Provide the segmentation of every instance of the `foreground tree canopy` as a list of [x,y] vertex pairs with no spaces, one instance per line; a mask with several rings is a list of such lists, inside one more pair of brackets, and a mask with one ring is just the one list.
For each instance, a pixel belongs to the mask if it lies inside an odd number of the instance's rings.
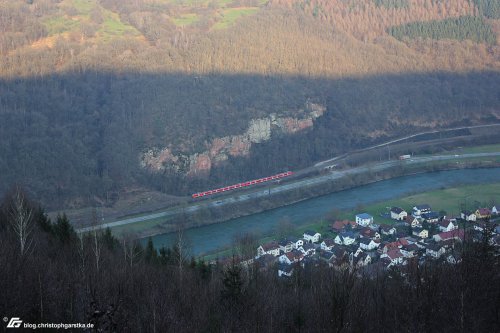
[[[500,277],[499,256],[487,242],[464,245],[459,251],[463,261],[455,265],[438,262],[423,265],[409,265],[402,276],[398,270],[369,275],[359,274],[355,271],[340,271],[324,266],[298,269],[292,279],[279,279],[274,268],[264,272],[254,267],[245,270],[234,263],[227,265],[211,264],[184,257],[180,248],[155,250],[150,242],[145,248],[129,239],[116,240],[108,231],[76,236],[64,216],[58,217],[55,223],[50,221],[41,209],[28,200],[17,188],[2,201],[0,213],[0,263],[2,270],[0,277],[0,310],[6,317],[18,317],[27,322],[73,322],[94,323],[97,329],[107,332],[155,332],[218,332],[223,331],[256,332],[324,331],[369,332],[389,331],[442,332],[497,331],[500,326],[497,314],[500,294]],[[22,250],[15,223],[21,215],[30,217],[28,224],[32,231],[28,237],[33,245],[26,251]]]

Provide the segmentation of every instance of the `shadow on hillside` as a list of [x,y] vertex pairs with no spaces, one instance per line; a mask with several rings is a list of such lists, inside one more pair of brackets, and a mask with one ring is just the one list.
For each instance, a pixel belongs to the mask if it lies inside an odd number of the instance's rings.
[[[185,194],[197,189],[268,174],[285,169],[296,169],[347,150],[364,146],[391,137],[417,132],[420,128],[495,121],[492,110],[500,110],[500,72],[473,72],[466,74],[437,73],[427,74],[383,75],[364,78],[331,80],[323,78],[287,77],[272,77],[252,75],[191,75],[177,74],[107,73],[65,74],[26,79],[0,80],[0,194],[14,183],[21,183],[50,207],[70,203],[81,204],[97,196],[105,199],[124,188],[140,184],[175,194]],[[287,137],[276,137],[270,142],[253,146],[250,159],[235,158],[214,169],[209,179],[185,179],[168,175],[150,175],[140,170],[138,156],[145,148],[170,146],[177,152],[202,152],[213,138],[244,133],[249,121],[273,113],[283,116],[296,114],[309,101],[326,105],[327,113],[315,122],[314,130]]]

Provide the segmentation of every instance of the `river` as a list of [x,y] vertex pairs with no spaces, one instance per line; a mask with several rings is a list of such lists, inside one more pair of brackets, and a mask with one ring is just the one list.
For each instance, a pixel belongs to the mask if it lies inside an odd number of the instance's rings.
[[[295,204],[248,216],[234,219],[221,223],[209,225],[184,231],[184,236],[189,242],[193,256],[197,256],[230,246],[233,241],[235,235],[250,232],[265,236],[273,233],[279,221],[285,218],[296,226],[306,225],[321,218],[334,209],[351,209],[360,204],[365,205],[375,202],[389,200],[416,193],[448,187],[494,182],[500,182],[500,168],[492,169],[469,169],[435,172],[402,177],[383,181],[306,200]],[[156,248],[172,245],[175,234],[161,234],[153,237],[153,242]]]

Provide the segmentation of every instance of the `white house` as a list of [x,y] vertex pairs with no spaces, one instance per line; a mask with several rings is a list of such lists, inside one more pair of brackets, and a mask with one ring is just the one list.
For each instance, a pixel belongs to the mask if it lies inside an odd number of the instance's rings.
[[302,260],[304,256],[303,253],[297,250],[291,252],[289,252],[282,255],[278,259],[280,263],[289,265],[293,263],[298,262]]
[[439,223],[439,230],[443,232],[450,231],[454,230],[458,228],[458,226],[454,224],[451,220],[445,219],[444,219],[440,222]]
[[412,211],[412,215],[415,217],[420,217],[422,214],[431,212],[431,207],[427,204],[423,204],[421,205],[417,205],[413,207]]
[[438,213],[436,212],[429,212],[427,213],[423,213],[421,216],[421,218],[425,221],[429,223],[436,223],[439,221],[440,217]]
[[354,261],[357,267],[362,267],[367,265],[371,263],[371,259],[370,255],[366,253],[363,253],[354,259]]
[[390,212],[391,216],[391,220],[392,219],[400,221],[403,221],[407,216],[408,215],[406,211],[399,207],[392,207]]
[[291,240],[290,241],[294,242],[295,246],[294,248],[298,249],[300,247],[304,245],[304,240],[302,239],[297,238],[293,237],[291,237],[287,239]]
[[405,245],[401,247],[400,251],[403,255],[404,257],[409,258],[416,256],[417,252],[418,252],[419,248],[417,245],[413,244],[408,244],[410,245]]
[[426,251],[426,255],[434,258],[438,258],[445,253],[445,248],[441,245],[437,243],[435,244],[428,245]]
[[477,219],[477,217],[474,212],[464,211],[461,212],[461,217],[463,220],[475,222]]
[[491,210],[491,212],[493,215],[497,215],[500,214],[500,205],[497,204],[493,205],[493,206]]
[[276,257],[279,256],[280,252],[280,249],[279,244],[273,241],[262,245],[258,247],[257,251],[258,257],[265,255],[263,254],[268,254],[272,255]]
[[410,215],[411,216],[407,216],[406,220],[406,224],[407,222],[413,228],[417,227],[421,225],[420,219],[415,217]]
[[291,252],[296,246],[297,245],[293,242],[287,239],[283,239],[285,240],[281,240],[278,244],[280,248],[281,251],[285,253]]
[[278,276],[280,277],[284,276],[291,277],[293,274],[294,269],[292,265],[286,265],[282,264],[278,269]]
[[388,251],[388,252],[381,255],[380,258],[388,258],[391,262],[392,265],[395,265],[402,264],[404,260],[404,256],[403,255],[399,249],[395,248]]
[[304,240],[308,242],[317,243],[319,240],[321,236],[321,234],[310,230],[306,230],[303,235]]
[[329,251],[335,246],[335,242],[331,239],[324,239],[320,246],[322,250]]
[[340,245],[349,245],[354,243],[357,237],[356,236],[354,232],[348,231],[347,232],[343,232],[336,236],[335,241],[334,239],[335,243],[336,243]]
[[315,245],[313,245],[309,243],[306,243],[304,244],[297,249],[302,252],[304,255],[305,256],[309,256],[315,254],[316,250],[314,246]]
[[382,227],[381,225],[381,230],[382,234],[387,235],[391,235],[395,234],[397,230],[393,227],[388,225],[383,225]]
[[361,249],[366,250],[368,251],[373,250],[379,247],[380,243],[379,241],[376,241],[372,239],[368,239],[364,238],[360,240],[359,245]]
[[428,238],[429,236],[428,230],[421,228],[414,228],[412,232],[413,235],[422,238]]
[[355,217],[356,223],[361,226],[366,227],[373,223],[374,220],[372,216],[366,213],[361,213],[363,214],[357,214]]

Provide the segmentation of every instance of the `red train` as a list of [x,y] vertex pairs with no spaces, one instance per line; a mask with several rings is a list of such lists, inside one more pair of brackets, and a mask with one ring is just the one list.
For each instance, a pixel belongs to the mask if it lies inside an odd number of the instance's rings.
[[232,190],[249,186],[269,181],[283,178],[289,176],[294,173],[290,171],[271,176],[245,182],[232,185],[225,187],[207,191],[192,194],[192,198],[196,198],[203,197]]

